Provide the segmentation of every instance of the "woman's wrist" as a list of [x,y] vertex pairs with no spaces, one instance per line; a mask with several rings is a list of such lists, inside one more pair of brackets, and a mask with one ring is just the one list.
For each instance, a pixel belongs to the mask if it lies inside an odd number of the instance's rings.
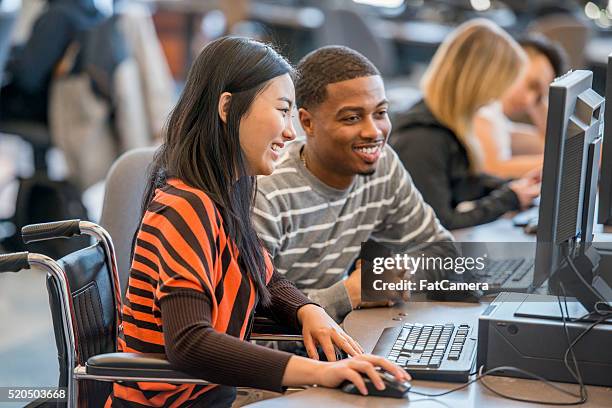
[[297,314],[297,318],[299,323],[302,324],[305,315],[309,313],[310,311],[314,311],[316,312],[319,310],[324,311],[321,307],[315,304],[305,304],[298,309]]
[[321,366],[326,363],[311,359],[294,355],[289,360],[285,369],[281,385],[290,387],[295,386],[313,385],[319,383],[318,376],[319,370],[320,372]]

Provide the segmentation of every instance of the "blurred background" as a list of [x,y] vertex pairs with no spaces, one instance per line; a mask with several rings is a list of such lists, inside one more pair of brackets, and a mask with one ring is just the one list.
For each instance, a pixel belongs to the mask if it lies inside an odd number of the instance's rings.
[[[25,249],[17,233],[24,224],[71,218],[99,221],[104,194],[104,179],[114,159],[126,150],[158,143],[167,116],[181,90],[192,59],[207,42],[228,34],[252,37],[275,44],[293,63],[315,48],[330,44],[348,45],[366,55],[383,72],[392,114],[408,109],[419,97],[418,82],[439,44],[457,25],[476,17],[488,18],[516,36],[531,32],[540,33],[563,46],[573,69],[585,68],[594,71],[594,88],[602,95],[608,53],[612,52],[612,0],[587,1],[575,0],[207,0],[0,0],[0,253]],[[18,277],[2,276],[0,290],[0,386],[57,385],[58,368],[43,277],[33,273],[22,273]],[[27,248],[59,257],[87,243],[70,241]]]

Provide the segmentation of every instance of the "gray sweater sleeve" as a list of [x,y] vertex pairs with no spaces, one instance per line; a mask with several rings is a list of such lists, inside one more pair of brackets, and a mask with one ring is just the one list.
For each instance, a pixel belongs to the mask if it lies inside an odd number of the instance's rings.
[[352,309],[349,297],[345,287],[343,281],[339,281],[329,287],[322,289],[312,289],[308,291],[309,298],[323,307],[326,311],[336,322],[340,323],[344,318]]

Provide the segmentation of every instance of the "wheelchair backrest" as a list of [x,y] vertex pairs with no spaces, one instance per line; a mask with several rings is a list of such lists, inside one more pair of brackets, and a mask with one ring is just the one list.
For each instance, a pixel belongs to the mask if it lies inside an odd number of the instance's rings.
[[[58,263],[65,272],[69,284],[72,300],[77,364],[84,365],[90,356],[117,351],[115,301],[109,266],[102,244],[98,243],[91,246],[72,253],[60,259]],[[60,371],[59,387],[65,387],[68,380],[66,376],[71,374],[74,367],[68,367],[68,361],[64,338],[65,334],[62,322],[60,292],[54,280],[48,277],[47,284],[55,337],[57,346]],[[80,400],[86,399],[89,406],[102,406],[110,391],[110,383],[83,381],[79,381],[79,388]]]

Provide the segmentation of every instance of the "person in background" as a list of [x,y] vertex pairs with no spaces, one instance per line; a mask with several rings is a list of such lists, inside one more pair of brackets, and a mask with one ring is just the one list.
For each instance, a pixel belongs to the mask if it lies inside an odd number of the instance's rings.
[[47,0],[48,5],[32,26],[31,34],[25,45],[15,50],[6,67],[5,79],[6,85],[0,92],[0,120],[18,120],[31,121],[47,124],[48,120],[47,116],[49,100],[49,89],[54,70],[71,43],[78,38],[80,34],[92,28],[104,19],[104,15],[96,8],[95,0]]
[[[279,147],[296,137],[290,117],[294,106],[293,70],[288,62],[269,46],[246,38],[225,37],[210,43],[203,49],[191,68],[182,94],[169,119],[164,142],[155,157],[143,204],[143,217],[136,237],[124,311],[124,330],[119,342],[121,351],[163,355],[178,370],[209,381],[212,385],[116,383],[106,406],[121,407],[155,406],[159,407],[230,406],[235,397],[235,386],[245,386],[281,392],[283,386],[320,385],[334,388],[346,380],[353,382],[363,394],[368,394],[361,373],[369,376],[378,389],[385,387],[375,367],[380,366],[402,380],[410,378],[406,372],[382,357],[364,355],[360,346],[351,338],[317,305],[307,298],[291,283],[275,271],[270,258],[256,234],[251,221],[256,175],[272,174],[279,156]],[[300,328],[306,342],[321,345],[329,361],[322,362],[259,346],[247,341],[255,309],[291,327]],[[334,345],[354,357],[335,363]]]
[[520,47],[506,32],[488,20],[478,19],[462,24],[441,44],[422,80],[423,99],[397,120],[391,143],[427,203],[431,205],[443,225],[450,230],[473,226],[493,221],[507,212],[527,208],[540,192],[538,174],[509,182],[482,172],[482,154],[477,140],[473,134],[472,124],[478,109],[501,97],[519,77],[526,62],[526,56]]
[[254,214],[254,223],[260,237],[272,256],[278,271],[304,291],[339,322],[354,308],[388,305],[386,301],[362,303],[361,269],[359,259],[363,243],[370,240],[392,245],[402,252],[409,252],[412,248],[431,244],[430,255],[450,256],[444,243],[454,240],[449,232],[441,226],[431,207],[425,203],[396,154],[386,143],[391,129],[383,80],[377,68],[364,56],[348,47],[330,46],[320,48],[306,55],[298,64],[299,78],[296,84],[296,97],[300,120],[307,140],[291,143],[273,175],[259,178]]
[[[528,66],[519,80],[498,100],[480,109],[475,119],[474,130],[483,150],[483,171],[502,177],[519,177],[530,170],[542,167],[544,142],[548,104],[548,91],[550,83],[566,71],[567,64],[564,50],[542,36],[531,35],[520,39],[519,43],[528,56]],[[532,124],[516,122],[511,119],[526,117]]]

